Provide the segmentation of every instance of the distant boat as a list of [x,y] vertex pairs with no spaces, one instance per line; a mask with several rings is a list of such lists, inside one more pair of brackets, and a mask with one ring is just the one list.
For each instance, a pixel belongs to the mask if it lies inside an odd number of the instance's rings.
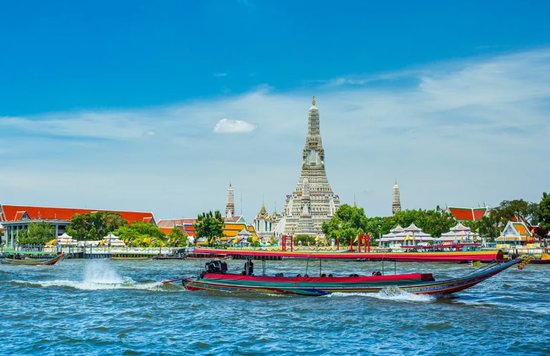
[[534,258],[530,260],[530,263],[535,264],[550,264],[550,248],[545,248],[539,258]]
[[61,253],[54,258],[47,260],[42,259],[22,258],[8,258],[0,260],[0,264],[13,265],[37,266],[49,265],[53,265],[65,257],[65,253]]
[[[312,296],[318,296],[336,293],[376,293],[388,289],[396,288],[402,291],[417,294],[442,295],[455,293],[471,287],[517,264],[522,268],[528,263],[528,258],[517,259],[502,263],[497,263],[487,266],[465,276],[436,282],[431,273],[415,273],[388,275],[383,275],[379,272],[369,276],[360,276],[356,275],[342,276],[322,275],[318,277],[302,276],[285,277],[281,274],[274,276],[259,276],[240,274],[225,273],[227,267],[222,261],[213,261],[207,264],[207,270],[198,276],[180,279],[186,289],[193,291],[198,290],[229,292],[251,292],[277,294],[288,294]],[[165,283],[175,282],[172,280]]]

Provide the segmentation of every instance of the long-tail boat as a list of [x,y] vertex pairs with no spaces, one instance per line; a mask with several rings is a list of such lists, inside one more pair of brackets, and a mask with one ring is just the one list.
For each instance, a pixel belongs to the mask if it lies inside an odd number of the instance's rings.
[[64,253],[59,253],[56,257],[47,260],[43,259],[21,258],[7,258],[0,260],[1,265],[2,264],[15,265],[36,266],[53,265],[65,257]]
[[199,290],[232,292],[236,291],[255,292],[277,294],[289,294],[313,296],[318,296],[336,293],[376,293],[389,288],[398,288],[403,291],[415,294],[438,295],[443,295],[455,293],[471,287],[517,264],[522,269],[528,262],[528,258],[518,258],[507,262],[491,264],[462,277],[440,281],[436,281],[431,273],[414,273],[387,275],[376,274],[371,276],[330,276],[322,275],[318,277],[302,276],[285,277],[280,274],[273,276],[260,276],[226,273],[227,267],[220,261],[207,262],[207,270],[203,272],[197,277],[184,278],[165,282],[181,281],[186,289],[193,291]]

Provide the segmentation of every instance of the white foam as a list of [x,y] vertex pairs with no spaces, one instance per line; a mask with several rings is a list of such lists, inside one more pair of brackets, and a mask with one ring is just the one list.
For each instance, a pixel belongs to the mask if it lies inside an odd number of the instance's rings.
[[327,295],[330,297],[342,297],[357,296],[361,296],[384,300],[402,301],[409,302],[431,302],[436,300],[435,296],[427,295],[419,295],[407,292],[402,290],[397,287],[387,287],[376,293],[348,293],[338,292]]
[[82,290],[103,290],[126,289],[151,290],[163,290],[163,284],[159,282],[137,283],[131,280],[123,283],[94,283],[77,281],[65,280],[37,281],[30,281],[12,280],[13,283],[44,287],[64,287]]

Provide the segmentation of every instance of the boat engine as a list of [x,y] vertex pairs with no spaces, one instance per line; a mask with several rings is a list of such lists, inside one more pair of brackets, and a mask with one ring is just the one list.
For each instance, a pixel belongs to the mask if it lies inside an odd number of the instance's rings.
[[205,265],[205,269],[207,273],[223,273],[227,272],[227,263],[222,261],[217,260],[213,260],[211,261],[206,263]]

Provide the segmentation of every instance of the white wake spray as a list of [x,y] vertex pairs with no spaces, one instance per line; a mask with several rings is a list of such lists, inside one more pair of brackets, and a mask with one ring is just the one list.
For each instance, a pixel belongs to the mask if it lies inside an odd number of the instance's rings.
[[152,290],[154,291],[163,290],[163,286],[161,282],[153,282],[141,283],[135,282],[132,278],[120,276],[114,268],[105,260],[93,260],[87,261],[84,268],[82,280],[61,280],[39,281],[24,281],[18,280],[12,281],[13,283],[44,287],[64,287],[73,288],[81,290],[102,290],[129,289]]
[[389,300],[407,302],[432,302],[436,300],[436,297],[429,295],[419,295],[411,293],[404,291],[397,287],[387,287],[376,293],[341,293],[339,292],[328,295],[328,297],[343,297],[360,296],[384,300]]

